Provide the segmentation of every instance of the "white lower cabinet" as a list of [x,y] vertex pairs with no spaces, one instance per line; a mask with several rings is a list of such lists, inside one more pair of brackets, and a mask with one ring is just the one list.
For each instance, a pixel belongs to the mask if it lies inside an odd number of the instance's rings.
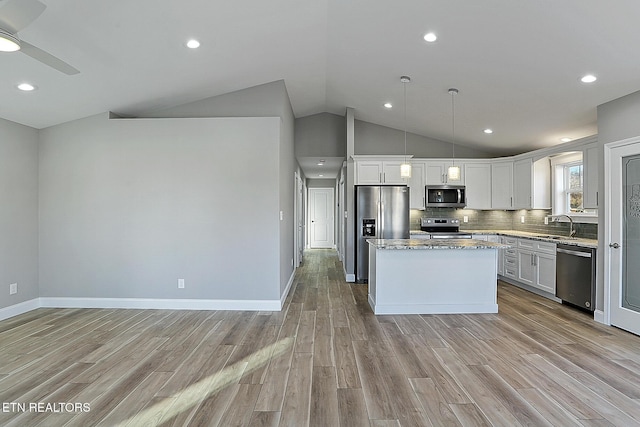
[[556,281],[555,282],[556,260],[556,245],[552,243],[522,238],[517,239],[517,273],[515,280],[526,285],[539,289],[550,294],[555,295]]
[[[501,243],[506,244],[511,246],[510,248],[502,250],[502,273],[498,273],[508,278],[515,280],[517,276],[518,268],[517,245],[517,241],[518,239],[514,237],[502,236],[501,239]],[[500,271],[500,265],[499,268]]]

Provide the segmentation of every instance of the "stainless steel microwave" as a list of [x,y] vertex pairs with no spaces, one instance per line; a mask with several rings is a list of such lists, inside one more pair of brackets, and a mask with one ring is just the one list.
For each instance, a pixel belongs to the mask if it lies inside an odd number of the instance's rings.
[[427,185],[425,189],[425,207],[466,207],[466,190],[465,186],[447,185]]

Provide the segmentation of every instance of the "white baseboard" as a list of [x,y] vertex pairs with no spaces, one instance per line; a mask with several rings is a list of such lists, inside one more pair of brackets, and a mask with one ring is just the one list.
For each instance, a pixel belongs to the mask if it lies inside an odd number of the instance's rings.
[[354,283],[356,281],[355,274],[349,274],[345,272],[345,281],[347,282]]
[[180,310],[220,310],[243,311],[281,311],[280,301],[276,300],[211,300],[189,299],[154,299],[132,298],[74,298],[40,297],[40,307],[55,308],[113,308],[136,309],[157,309]]
[[369,304],[373,311],[377,315],[410,314],[459,314],[482,313],[498,313],[498,305],[489,303],[485,304],[392,304],[386,305],[376,304],[370,295],[369,298]]
[[40,307],[39,298],[34,299],[30,300],[20,303],[4,308],[0,309],[0,321],[34,310]]
[[595,310],[594,313],[594,321],[595,321],[602,324],[606,324],[605,322],[605,318],[604,311],[600,310]]
[[295,275],[296,273],[296,272],[295,268],[291,275],[286,287],[280,298],[280,311],[284,305],[287,296],[294,282]]

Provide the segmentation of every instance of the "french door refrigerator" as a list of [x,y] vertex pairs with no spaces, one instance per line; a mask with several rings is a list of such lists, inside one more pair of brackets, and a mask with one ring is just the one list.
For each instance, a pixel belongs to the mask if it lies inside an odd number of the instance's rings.
[[366,283],[368,279],[369,255],[369,246],[366,239],[409,239],[409,188],[405,186],[355,186],[356,219],[355,234],[356,283]]

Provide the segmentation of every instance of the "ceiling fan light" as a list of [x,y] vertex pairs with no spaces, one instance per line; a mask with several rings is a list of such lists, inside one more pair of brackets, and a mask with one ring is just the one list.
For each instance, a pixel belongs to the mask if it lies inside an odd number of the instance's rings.
[[18,38],[0,29],[0,52],[12,52],[20,50],[20,42]]

